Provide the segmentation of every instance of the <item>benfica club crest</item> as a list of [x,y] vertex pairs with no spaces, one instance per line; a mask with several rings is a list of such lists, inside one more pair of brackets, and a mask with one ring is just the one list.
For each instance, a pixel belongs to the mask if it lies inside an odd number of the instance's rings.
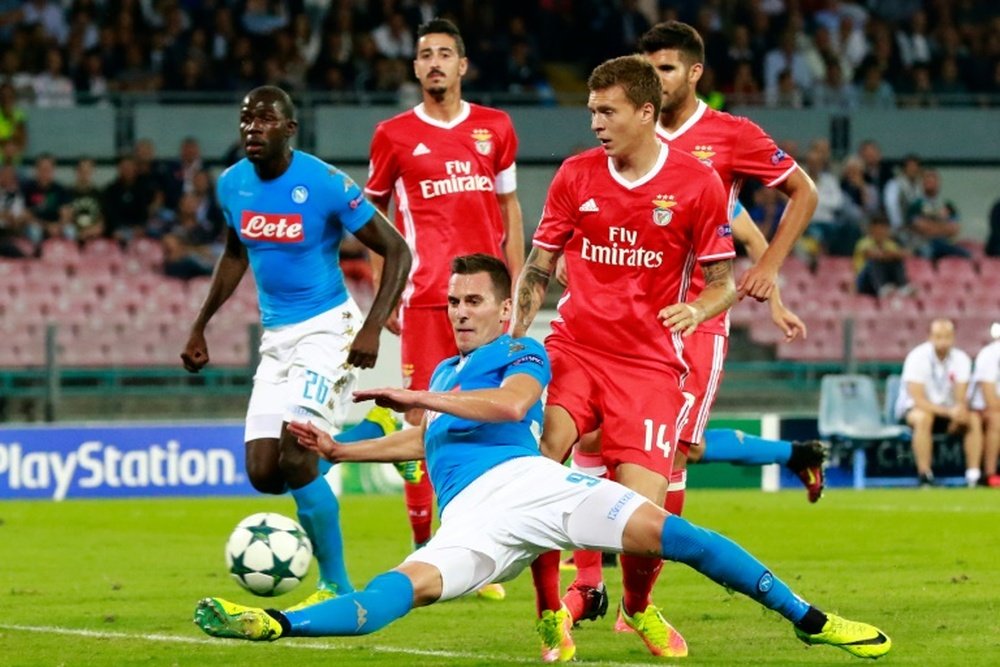
[[697,145],[691,152],[693,156],[707,166],[712,167],[713,165],[711,158],[716,154],[711,145]]
[[673,195],[661,195],[652,201],[654,206],[653,213],[653,223],[661,227],[669,225],[673,217],[672,207],[677,205]]
[[487,129],[474,129],[472,132],[472,138],[474,139],[477,152],[485,156],[490,154],[493,148],[492,139],[492,133]]

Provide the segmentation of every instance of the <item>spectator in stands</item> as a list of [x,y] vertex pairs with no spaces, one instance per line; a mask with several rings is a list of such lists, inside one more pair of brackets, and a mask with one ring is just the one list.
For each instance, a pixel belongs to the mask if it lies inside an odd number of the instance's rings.
[[738,62],[736,66],[731,85],[724,89],[728,98],[733,104],[754,105],[761,104],[761,90],[753,71],[752,62]]
[[938,98],[938,102],[945,106],[957,106],[965,103],[965,98],[969,93],[969,89],[961,78],[958,62],[954,57],[948,57],[941,62],[939,76],[933,85],[933,92]]
[[164,253],[164,272],[169,276],[185,279],[211,275],[221,247],[216,244],[218,234],[204,226],[199,218],[199,199],[194,193],[182,195],[179,203],[175,223],[162,238]]
[[29,26],[40,26],[46,39],[51,40],[59,45],[63,45],[68,35],[68,27],[62,4],[54,0],[29,0],[22,5],[22,24]]
[[101,204],[102,192],[94,183],[93,179],[95,166],[94,159],[84,158],[77,163],[75,182],[69,193],[69,201],[70,221],[73,230],[72,237],[84,243],[90,240],[104,235],[104,224]]
[[811,72],[804,56],[799,50],[796,43],[796,36],[793,31],[785,30],[780,39],[780,46],[768,52],[764,60],[764,85],[765,93],[771,95],[777,95],[782,74],[788,72],[795,87],[800,90],[808,90],[811,86],[813,81]]
[[[1000,477],[997,473],[998,459],[1000,455],[1000,392],[1000,340],[995,340],[980,351],[976,358],[972,375],[972,382],[970,404],[971,409],[979,412],[984,425],[984,453],[982,482],[991,487],[1000,487]],[[1000,328],[999,324],[993,323],[993,329]]]
[[387,58],[412,60],[414,56],[414,38],[403,14],[398,12],[390,13],[385,21],[374,29],[371,34],[378,53]]
[[929,340],[917,346],[906,356],[902,373],[902,382],[895,408],[896,418],[913,428],[912,444],[920,486],[927,486],[935,483],[932,467],[934,434],[963,435],[967,482],[971,485],[977,483],[981,476],[980,462],[982,453],[982,423],[978,413],[970,412],[967,399],[968,388],[971,372],[971,361],[968,355],[954,346],[955,333],[953,321],[946,319],[936,319],[931,323]]
[[40,107],[69,107],[75,105],[75,90],[72,82],[65,72],[63,54],[58,48],[49,48],[46,54],[46,66],[44,70],[34,77],[33,84],[35,100],[35,104]]
[[195,137],[187,137],[182,140],[179,149],[179,157],[168,164],[169,179],[166,188],[166,206],[174,209],[177,205],[182,195],[191,192],[194,175],[203,170],[204,166],[201,155],[200,144]]
[[23,109],[17,105],[15,87],[5,80],[0,86],[0,144],[9,144],[18,161],[27,144],[27,115]]
[[879,192],[876,187],[865,179],[864,164],[861,158],[855,154],[845,160],[842,168],[840,185],[848,201],[848,205],[852,210],[849,215],[860,224],[866,221],[872,216],[881,211]]
[[848,223],[843,215],[847,200],[836,176],[831,172],[826,154],[828,146],[815,142],[807,152],[804,166],[807,173],[815,183],[818,195],[817,207],[803,237],[802,246],[813,262],[820,253],[837,251],[841,255],[850,254],[850,250],[844,253],[843,248],[849,243],[851,250],[858,234],[847,228]]
[[893,176],[891,167],[884,161],[881,149],[877,142],[872,139],[864,139],[859,146],[857,154],[863,162],[863,174],[865,182],[873,186],[880,198],[886,184]]
[[958,210],[952,202],[943,198],[940,192],[940,177],[936,170],[926,169],[922,177],[923,194],[910,205],[907,216],[912,241],[916,250],[922,255],[935,261],[947,256],[971,257],[969,251],[955,243],[960,233]]
[[55,179],[55,158],[50,154],[46,153],[36,157],[34,177],[25,186],[24,190],[28,216],[28,236],[35,243],[40,243],[43,238],[62,235],[59,229],[60,210],[69,200],[67,189]]
[[1000,257],[1000,198],[992,206],[989,216],[989,234],[985,246],[985,255],[992,257]]
[[82,62],[74,74],[74,85],[76,93],[81,104],[91,104],[107,100],[110,84],[103,70],[103,62],[98,52],[90,52],[84,55]]
[[901,28],[896,31],[895,38],[902,63],[907,69],[920,65],[930,65],[932,58],[932,42],[927,30],[928,24],[926,12],[921,9],[913,13],[910,18],[909,31]]
[[779,73],[777,84],[775,88],[765,90],[765,102],[767,106],[781,108],[802,108],[804,104],[802,90],[797,86],[790,70],[786,70]]
[[25,201],[14,166],[7,164],[0,167],[0,257],[13,258],[25,257],[28,253],[24,250],[31,245],[26,236],[27,211]]
[[267,36],[278,30],[288,26],[289,20],[284,3],[277,0],[247,0],[242,20],[244,29],[253,36]]
[[884,298],[896,294],[907,295],[913,292],[908,283],[904,260],[910,254],[891,237],[891,227],[887,218],[878,214],[869,221],[867,234],[857,242],[854,251],[854,266],[856,273],[856,293]]
[[872,63],[864,67],[862,71],[861,84],[857,89],[858,105],[863,108],[875,108],[888,109],[895,108],[896,104],[895,94],[891,85],[883,79],[882,69],[876,64]]
[[847,111],[857,107],[857,91],[845,80],[840,63],[832,59],[825,68],[825,78],[814,87],[812,94],[812,106],[816,108]]
[[146,234],[146,227],[150,219],[152,207],[156,198],[156,193],[146,179],[140,179],[135,160],[131,155],[124,155],[118,159],[117,177],[102,192],[102,210],[105,223],[105,235],[126,242]]
[[913,154],[909,154],[903,158],[900,172],[887,182],[883,191],[883,206],[892,226],[894,234],[902,235],[907,222],[907,215],[911,205],[918,199],[923,196],[922,175],[922,166],[919,158]]
[[899,88],[900,96],[899,103],[901,107],[914,108],[925,108],[935,106],[937,102],[936,94],[933,87],[929,67],[921,65],[910,69],[907,81]]

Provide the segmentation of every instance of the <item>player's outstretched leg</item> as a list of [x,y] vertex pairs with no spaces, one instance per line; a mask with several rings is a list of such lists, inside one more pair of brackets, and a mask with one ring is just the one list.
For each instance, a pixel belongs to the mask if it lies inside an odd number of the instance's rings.
[[827,456],[827,448],[822,442],[815,440],[801,442],[781,440],[774,440],[746,434],[738,430],[706,430],[704,452],[701,462],[726,462],[737,465],[753,466],[777,463],[786,466],[800,478],[806,487],[809,501],[814,503],[821,497],[825,482],[823,466]]
[[353,636],[369,634],[380,629],[409,612],[413,605],[413,586],[409,578],[401,572],[391,571],[378,576],[372,580],[364,590],[341,595],[296,611],[282,611],[242,606],[217,598],[205,598],[198,603],[194,617],[194,623],[210,636],[260,641],[292,636]]
[[886,654],[891,648],[891,640],[876,627],[826,614],[794,594],[786,584],[775,576],[761,563],[736,543],[715,532],[695,526],[681,517],[667,516],[660,531],[660,547],[664,558],[685,563],[720,584],[738,591],[779,613],[794,624],[797,637],[808,644],[826,644],[838,647],[858,657],[876,658]]

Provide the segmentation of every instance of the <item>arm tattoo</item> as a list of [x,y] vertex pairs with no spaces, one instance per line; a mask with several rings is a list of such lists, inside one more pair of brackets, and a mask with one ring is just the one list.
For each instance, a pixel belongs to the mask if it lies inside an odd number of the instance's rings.
[[535,264],[527,264],[524,269],[518,295],[518,307],[517,320],[526,330],[531,324],[540,307],[546,293],[550,279],[550,272]]
[[717,285],[723,284],[733,280],[733,264],[732,260],[724,260],[701,265],[706,285]]

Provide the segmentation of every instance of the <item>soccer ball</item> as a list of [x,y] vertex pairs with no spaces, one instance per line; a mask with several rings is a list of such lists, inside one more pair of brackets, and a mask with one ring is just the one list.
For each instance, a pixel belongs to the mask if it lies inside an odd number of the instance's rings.
[[302,527],[292,519],[276,513],[256,513],[242,520],[236,527],[228,539],[225,550],[226,564],[233,579],[245,589],[258,596],[274,596],[283,594],[295,588],[307,574],[313,553],[311,541]]

